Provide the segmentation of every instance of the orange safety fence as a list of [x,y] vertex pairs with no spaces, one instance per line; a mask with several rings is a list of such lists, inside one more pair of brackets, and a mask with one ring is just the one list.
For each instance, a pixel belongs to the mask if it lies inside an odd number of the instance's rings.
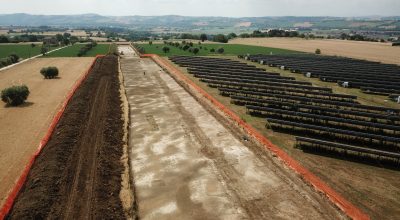
[[334,190],[323,181],[282,150],[274,144],[250,125],[245,122],[237,115],[209,94],[186,76],[178,69],[165,60],[155,54],[141,54],[140,58],[151,58],[159,65],[173,75],[186,83],[207,99],[216,107],[223,112],[245,130],[248,134],[256,139],[270,151],[285,163],[289,167],[301,176],[306,182],[310,184],[318,191],[324,194],[338,207],[347,215],[352,219],[363,220],[371,219],[369,216]]
[[7,216],[13,205],[15,200],[17,197],[19,192],[25,183],[28,175],[36,159],[39,155],[48,142],[56,127],[65,110],[67,105],[76,91],[88,76],[92,69],[96,61],[100,57],[104,57],[104,55],[97,55],[86,72],[84,74],[74,85],[72,89],[70,90],[60,108],[54,117],[45,135],[40,142],[38,148],[35,152],[31,157],[17,181],[11,191],[8,195],[6,200],[0,211],[0,220],[3,220]]

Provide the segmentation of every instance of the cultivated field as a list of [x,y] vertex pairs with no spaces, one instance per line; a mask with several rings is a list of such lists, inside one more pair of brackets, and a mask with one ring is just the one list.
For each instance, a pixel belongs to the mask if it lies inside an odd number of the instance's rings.
[[237,38],[230,41],[229,44],[239,44],[260,46],[286,49],[314,53],[317,48],[321,49],[322,54],[344,56],[348,57],[395,64],[400,64],[400,47],[394,47],[389,43],[364,42],[358,41],[336,40],[309,40],[297,38]]
[[139,218],[148,219],[272,219],[280,218],[287,219],[340,219],[345,218],[326,198],[322,197],[291,172],[284,168],[280,162],[266,151],[261,151],[253,144],[241,136],[239,131],[227,124],[224,118],[210,113],[210,106],[203,106],[157,65],[150,59],[135,58],[124,49],[126,55],[122,59],[121,65],[125,80],[126,91],[131,108],[130,143],[131,161]]
[[[0,44],[0,59],[8,56],[13,53],[17,54],[20,58],[27,58],[35,56],[40,54],[41,52],[41,43],[33,43],[37,46],[33,47],[32,48],[31,44]],[[58,48],[56,47],[52,47],[51,50]]]
[[[39,142],[44,136],[56,112],[65,98],[68,92],[74,84],[83,74],[92,62],[93,58],[51,58],[47,59],[35,59],[6,70],[0,71],[0,90],[9,86],[22,83],[27,85],[31,92],[26,103],[18,107],[7,107],[2,102],[0,106],[0,173],[0,196],[2,205],[9,191],[13,186],[30,158],[39,146]],[[58,79],[50,80],[44,80],[42,75],[39,72],[41,68],[46,66],[55,66],[59,68],[60,74]]]
[[[53,57],[77,57],[77,55],[79,51],[85,44],[74,44],[74,45],[66,47],[67,48],[62,49],[46,55],[42,58]],[[96,45],[98,46],[94,47],[85,54],[84,57],[93,57],[97,55],[103,55],[108,53],[109,49],[109,48],[111,44],[98,44]]]
[[[220,44],[214,43],[210,44],[209,43],[200,45],[196,44],[192,46],[199,49],[198,56],[223,55],[241,55],[249,53],[250,54],[281,54],[300,53],[295,51],[283,49],[265,47],[234,44]],[[153,45],[145,44],[138,44],[145,49],[145,53],[149,53],[156,54],[161,56],[184,55],[194,55],[192,52],[186,51],[180,49],[174,46],[161,44],[157,44],[153,43]],[[216,52],[210,52],[211,48],[216,50],[221,47],[225,49],[223,54],[219,54]],[[165,45],[170,48],[170,52],[164,53],[162,49]],[[199,48],[202,47],[202,49]]]

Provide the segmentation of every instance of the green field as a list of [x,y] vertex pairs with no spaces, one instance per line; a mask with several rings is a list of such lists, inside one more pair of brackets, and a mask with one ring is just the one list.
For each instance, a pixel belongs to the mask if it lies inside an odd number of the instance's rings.
[[[17,54],[19,57],[24,59],[27,58],[40,54],[41,48],[41,44],[37,44],[35,47],[31,47],[31,45],[29,44],[9,44],[5,45],[0,45],[0,58],[4,58],[8,56],[13,53]],[[50,49],[54,49],[57,47],[54,47]]]
[[[224,52],[222,55],[244,55],[248,53],[251,54],[270,54],[272,51],[272,54],[285,54],[300,53],[302,52],[295,51],[276,48],[272,48],[266,47],[245,45],[235,44],[202,44],[200,45],[196,44],[192,47],[196,47],[200,49],[199,53],[196,55],[200,56],[221,55],[217,53],[210,53],[210,49],[214,48],[216,51],[220,47],[224,47]],[[174,46],[161,44],[155,44],[151,45],[147,44],[138,44],[145,49],[145,53],[152,54],[157,54],[161,56],[184,55],[194,55],[192,52],[186,51],[180,49]],[[170,48],[170,52],[166,53],[163,52],[162,49],[165,45]],[[202,49],[199,48],[202,47]]]
[[[46,55],[45,57],[77,57],[77,55],[81,47],[82,47],[86,44],[75,44],[75,45],[67,47],[62,49]],[[106,54],[108,53],[110,44],[97,44],[97,46],[93,48],[89,51],[87,53],[84,57],[93,57],[100,54]]]

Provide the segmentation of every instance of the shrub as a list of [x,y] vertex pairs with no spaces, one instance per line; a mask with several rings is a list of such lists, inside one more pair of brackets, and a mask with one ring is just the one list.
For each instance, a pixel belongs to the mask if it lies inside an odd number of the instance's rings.
[[15,54],[13,54],[9,55],[10,58],[12,63],[17,63],[19,60],[19,56]]
[[191,47],[188,45],[184,45],[182,49],[185,51],[189,49]]
[[44,78],[49,79],[55,78],[57,75],[58,77],[59,71],[57,67],[45,67],[43,68],[42,68],[40,72],[44,77]]
[[217,52],[221,54],[224,53],[224,49],[225,48],[221,47],[217,49]]
[[30,92],[29,91],[28,87],[25,85],[22,85],[18,86],[13,86],[5,89],[1,91],[1,100],[9,105],[16,106],[22,104],[27,98]]
[[316,49],[315,52],[315,54],[321,54],[321,50],[320,49]]
[[212,48],[211,47],[210,52],[215,52],[215,50],[216,49]]
[[163,53],[168,53],[170,50],[170,48],[166,46],[165,46],[161,49],[165,52]]

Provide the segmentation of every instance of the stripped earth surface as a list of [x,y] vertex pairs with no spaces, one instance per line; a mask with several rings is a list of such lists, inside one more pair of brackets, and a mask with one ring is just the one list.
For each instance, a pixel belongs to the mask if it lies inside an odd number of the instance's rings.
[[29,174],[26,182],[15,202],[8,219],[121,219],[125,218],[124,212],[119,194],[121,190],[121,175],[123,171],[123,166],[120,159],[122,155],[123,125],[120,92],[120,85],[118,75],[118,60],[116,56],[109,55],[103,58],[98,58],[90,74],[73,96],[48,143],[36,160]]
[[201,104],[169,75],[150,59],[139,58],[129,46],[120,46],[119,50],[124,52],[121,61],[121,67],[124,78],[124,84],[130,107],[130,138],[129,143],[132,174],[132,182],[134,183],[138,217],[142,219],[346,219],[345,215],[341,212],[323,196],[316,192],[268,152],[244,138],[209,106]]

